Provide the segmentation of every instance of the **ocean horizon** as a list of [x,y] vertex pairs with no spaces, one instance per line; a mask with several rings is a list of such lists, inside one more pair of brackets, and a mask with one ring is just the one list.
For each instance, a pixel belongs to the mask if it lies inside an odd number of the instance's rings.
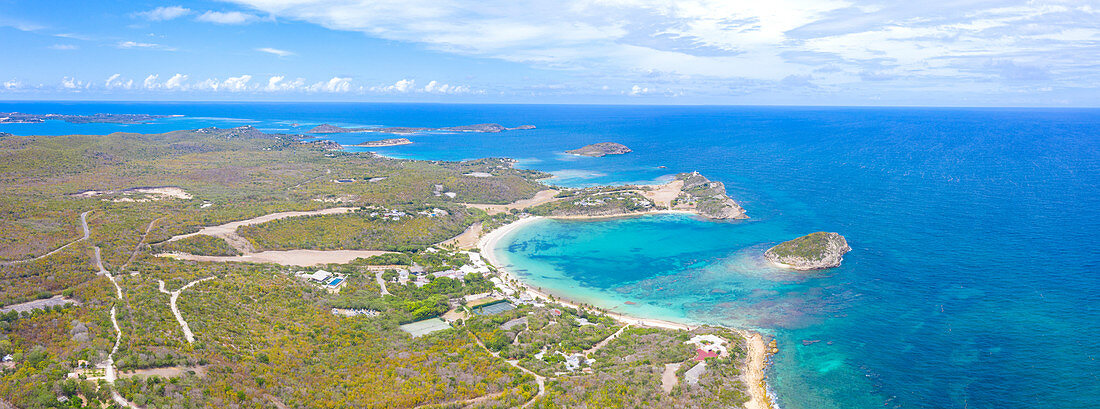
[[[528,284],[615,311],[659,318],[755,329],[776,337],[780,348],[769,371],[769,383],[783,409],[850,408],[1093,408],[1100,399],[1100,275],[1100,239],[1100,109],[703,106],[363,104],[359,103],[0,102],[0,112],[95,114],[116,113],[183,115],[142,124],[0,124],[0,131],[21,135],[103,134],[113,132],[153,133],[184,129],[251,125],[268,132],[299,134],[318,124],[345,126],[452,126],[494,122],[510,127],[531,124],[537,129],[494,134],[426,133],[407,135],[412,145],[365,149],[398,158],[444,160],[510,156],[520,167],[553,173],[548,183],[567,187],[663,183],[679,172],[697,171],[726,185],[728,194],[746,209],[751,219],[721,223],[683,215],[655,215],[603,220],[540,220],[506,236],[495,251]],[[840,232],[854,248],[839,268],[795,273],[767,265],[760,256],[771,245],[816,231]],[[598,142],[619,142],[634,150],[626,155],[595,158],[572,156],[563,151]],[[317,135],[347,145],[389,137],[382,134]]]

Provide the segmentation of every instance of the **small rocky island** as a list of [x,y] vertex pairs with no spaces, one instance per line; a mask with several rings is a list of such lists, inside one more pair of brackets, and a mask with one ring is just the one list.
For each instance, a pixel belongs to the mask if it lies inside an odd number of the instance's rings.
[[411,144],[413,142],[406,138],[391,138],[389,139],[385,139],[372,141],[368,141],[352,145],[348,145],[355,147],[382,147],[395,146]]
[[488,133],[496,133],[513,130],[526,130],[535,129],[535,125],[523,125],[511,128],[505,127],[499,124],[491,123],[436,128],[422,127],[394,127],[372,128],[346,128],[335,126],[328,124],[323,124],[310,129],[307,133],[315,134],[348,133],[368,132],[398,134],[407,134],[421,132],[465,132]]
[[806,270],[830,268],[840,266],[844,255],[851,250],[845,238],[838,233],[826,232],[816,232],[779,244],[765,251],[765,258],[772,262],[785,267],[797,270]]
[[619,155],[631,152],[633,151],[626,146],[618,143],[610,142],[603,142],[589,145],[577,149],[565,151],[566,153],[583,156],[596,157],[602,157],[608,155]]

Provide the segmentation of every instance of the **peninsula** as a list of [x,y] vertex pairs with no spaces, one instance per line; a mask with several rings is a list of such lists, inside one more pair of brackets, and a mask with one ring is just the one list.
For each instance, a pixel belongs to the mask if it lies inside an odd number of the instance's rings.
[[765,251],[765,258],[780,266],[797,270],[806,270],[830,268],[840,266],[844,255],[851,250],[845,238],[838,233],[824,232],[816,232],[779,244]]
[[404,134],[423,132],[465,132],[488,133],[497,133],[512,130],[526,130],[535,129],[535,125],[523,125],[511,128],[505,127],[499,124],[491,123],[478,124],[438,128],[422,127],[392,127],[370,128],[345,128],[327,124],[323,124],[310,129],[307,133],[315,134],[348,133],[372,132],[379,133]]
[[685,212],[716,220],[747,219],[746,211],[734,200],[725,193],[724,185],[720,182],[713,182],[697,172],[679,174],[671,181],[663,185],[651,186],[644,185],[604,186],[585,188],[560,188],[553,200],[526,209],[529,214],[558,218],[582,219],[632,216],[664,212]]
[[618,143],[610,142],[602,142],[600,143],[592,144],[576,149],[566,151],[566,153],[582,156],[597,157],[602,157],[608,155],[619,155],[631,152],[633,151],[626,146]]
[[353,147],[380,147],[395,146],[411,144],[413,142],[406,138],[391,138],[389,139],[385,139],[372,141],[368,141],[357,144],[351,145],[346,145]]

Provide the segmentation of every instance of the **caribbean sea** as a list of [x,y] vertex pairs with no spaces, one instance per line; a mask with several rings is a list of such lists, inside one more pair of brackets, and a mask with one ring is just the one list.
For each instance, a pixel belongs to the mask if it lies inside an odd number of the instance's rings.
[[[780,347],[768,379],[784,409],[853,408],[1096,408],[1100,403],[1100,175],[1100,109],[1038,109],[734,107],[280,103],[116,103],[0,102],[0,112],[61,113],[132,113],[185,115],[137,125],[44,123],[0,125],[1,133],[54,135],[75,133],[154,132],[202,127],[252,125],[271,132],[301,133],[320,123],[348,126],[446,126],[493,122],[509,126],[532,124],[538,129],[487,134],[420,134],[408,136],[415,144],[371,150],[393,157],[454,160],[493,156],[518,158],[519,166],[554,173],[550,183],[566,186],[630,183],[660,183],[676,173],[696,170],[726,185],[729,195],[743,204],[751,220],[717,223],[679,214],[596,221],[540,221],[512,233],[499,244],[498,255],[531,284],[616,311],[686,321],[754,328],[777,337]],[[795,274],[762,263],[760,254],[773,244],[822,229],[844,234],[853,248],[840,268]],[[601,141],[625,143],[634,153],[594,159],[565,155],[562,151]],[[325,137],[347,144],[386,137],[378,134],[338,134]]]

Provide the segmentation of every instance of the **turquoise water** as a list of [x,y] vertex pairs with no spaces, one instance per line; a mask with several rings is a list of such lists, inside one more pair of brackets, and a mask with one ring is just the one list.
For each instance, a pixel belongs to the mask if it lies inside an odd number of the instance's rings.
[[[726,183],[728,192],[748,210],[751,220],[719,223],[678,215],[596,221],[541,221],[502,240],[500,255],[534,285],[619,311],[756,328],[777,336],[781,349],[768,376],[783,408],[1094,408],[1100,400],[1100,275],[1100,110],[984,109],[540,106],[473,105],[0,103],[0,111],[91,113],[98,112],[183,114],[187,117],[139,125],[76,125],[57,123],[0,126],[0,131],[21,134],[99,133],[117,130],[148,132],[192,127],[249,124],[271,131],[300,132],[315,124],[443,126],[485,122],[538,125],[537,130],[494,134],[425,134],[409,136],[415,144],[376,150],[387,155],[424,159],[459,159],[501,155],[520,159],[520,166],[556,173],[553,183],[570,186],[664,180],[676,172],[696,170]],[[840,268],[804,274],[776,270],[761,263],[758,254],[774,243],[818,230],[841,232],[854,248]],[[560,152],[602,140],[620,142],[635,150],[630,155],[580,159]],[[340,142],[360,142],[378,135],[333,135]]]

